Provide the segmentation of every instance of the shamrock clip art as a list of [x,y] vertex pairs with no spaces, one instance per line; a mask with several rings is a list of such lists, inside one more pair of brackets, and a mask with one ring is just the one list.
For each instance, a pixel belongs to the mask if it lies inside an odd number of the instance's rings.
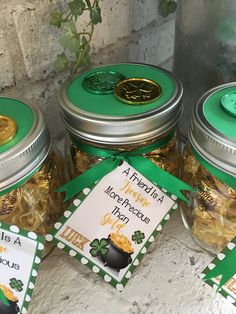
[[107,247],[109,242],[108,241],[108,240],[104,238],[100,239],[100,240],[96,238],[90,244],[91,248],[90,250],[90,254],[94,257],[101,256],[105,256],[108,252],[108,247]]
[[134,244],[141,244],[143,241],[145,237],[145,234],[138,230],[137,232],[136,230],[132,236],[132,241],[136,243]]

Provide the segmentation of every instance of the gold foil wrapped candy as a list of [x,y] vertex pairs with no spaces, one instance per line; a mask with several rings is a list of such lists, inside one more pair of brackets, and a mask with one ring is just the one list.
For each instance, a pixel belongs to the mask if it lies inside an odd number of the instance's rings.
[[184,151],[183,158],[183,164],[182,179],[189,184],[196,188],[198,191],[193,197],[193,203],[190,208],[185,204],[181,204],[188,224],[197,240],[203,243],[203,246],[210,247],[216,252],[222,250],[232,238],[236,237],[236,190],[234,190],[209,173],[196,159],[189,146],[187,146]]
[[21,99],[1,95],[0,100],[0,170],[0,221],[10,224],[13,224],[21,228],[43,235],[49,232],[53,225],[63,213],[63,196],[55,191],[60,186],[64,183],[65,176],[63,166],[63,161],[59,153],[52,149],[50,134],[41,111],[35,106]]
[[48,233],[55,222],[57,221],[61,214],[63,209],[63,197],[60,193],[56,193],[55,189],[64,183],[63,176],[63,163],[61,158],[56,152],[52,152],[48,158],[44,162],[40,169],[27,181],[12,191],[0,197],[0,220],[12,224],[14,224],[22,228],[36,232],[40,234],[44,234]]
[[[178,176],[180,161],[180,155],[178,151],[178,146],[177,135],[175,134],[171,140],[167,144],[144,155],[145,157],[149,159],[153,162],[159,167],[168,172],[176,176]],[[71,177],[79,175],[97,163],[102,160],[102,159],[93,155],[88,154],[79,150],[75,143],[71,143],[71,156],[68,156],[68,166],[69,164],[68,170]],[[137,149],[141,146],[127,146],[125,151],[129,151]],[[146,146],[151,143],[145,143]]]
[[188,207],[186,204],[182,204],[182,215],[185,225],[191,232],[194,239],[205,249],[214,254],[219,253],[236,235],[236,131],[236,109],[235,105],[236,95],[236,83],[232,82],[215,87],[204,94],[197,103],[194,109],[189,129],[189,142],[185,147],[183,155],[183,160],[182,179],[195,188],[197,192],[191,195],[192,205]]

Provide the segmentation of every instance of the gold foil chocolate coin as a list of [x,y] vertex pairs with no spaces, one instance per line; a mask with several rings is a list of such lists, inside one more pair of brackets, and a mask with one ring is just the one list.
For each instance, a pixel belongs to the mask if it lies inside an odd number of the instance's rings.
[[0,114],[0,146],[5,144],[13,139],[16,133],[17,127],[16,122],[11,118],[7,116],[1,116]]
[[154,81],[148,79],[140,78],[130,78],[120,82],[116,87],[115,90],[115,96],[121,101],[128,104],[133,105],[139,105],[151,103],[160,97],[162,93],[162,90],[159,84],[158,84]]

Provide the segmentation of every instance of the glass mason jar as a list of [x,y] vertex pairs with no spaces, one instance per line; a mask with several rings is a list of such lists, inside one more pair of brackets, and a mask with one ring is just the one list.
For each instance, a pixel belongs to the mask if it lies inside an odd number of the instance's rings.
[[0,99],[0,221],[16,225],[21,228],[43,235],[47,233],[63,212],[63,197],[60,193],[56,193],[55,189],[65,182],[62,158],[57,151],[51,150],[51,139],[42,114],[38,108],[22,100],[12,97],[1,96]]
[[105,157],[87,150],[91,147],[119,152],[136,151],[151,144],[153,148],[144,153],[137,153],[144,155],[159,166],[172,174],[177,175],[179,171],[179,154],[178,150],[179,140],[177,125],[182,112],[182,86],[178,79],[171,73],[163,69],[149,65],[128,63],[124,63],[96,68],[84,73],[65,83],[60,90],[59,96],[62,118],[70,136],[67,142],[66,152],[70,176],[75,177],[96,164]]
[[182,214],[185,225],[190,231],[196,241],[205,249],[214,254],[222,250],[232,238],[236,237],[236,105],[236,83],[229,83],[217,87],[204,94],[197,104],[194,111],[189,131],[189,142],[184,149],[183,156],[182,179],[197,189],[196,193],[191,195],[192,201],[192,205],[188,207],[186,204],[182,204]]

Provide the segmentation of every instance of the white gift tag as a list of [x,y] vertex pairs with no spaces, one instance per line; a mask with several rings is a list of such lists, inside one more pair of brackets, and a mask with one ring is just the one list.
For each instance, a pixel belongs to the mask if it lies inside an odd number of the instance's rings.
[[56,224],[52,234],[56,243],[59,248],[63,248],[71,255],[71,250],[77,254],[72,254],[84,264],[84,260],[89,262],[85,264],[118,289],[121,290],[128,280],[130,276],[126,276],[127,273],[132,273],[149,246],[162,228],[157,227],[162,225],[169,219],[173,209],[177,207],[175,201],[158,187],[152,183],[127,163],[123,162],[124,163],[108,174],[91,189],[88,188],[84,189],[83,194],[76,198],[60,222]]
[[0,222],[0,314],[11,313],[15,314],[20,313],[26,313],[28,305],[31,300],[32,293],[36,278],[41,255],[44,248],[42,237],[36,235],[35,233],[20,229],[18,227]]

